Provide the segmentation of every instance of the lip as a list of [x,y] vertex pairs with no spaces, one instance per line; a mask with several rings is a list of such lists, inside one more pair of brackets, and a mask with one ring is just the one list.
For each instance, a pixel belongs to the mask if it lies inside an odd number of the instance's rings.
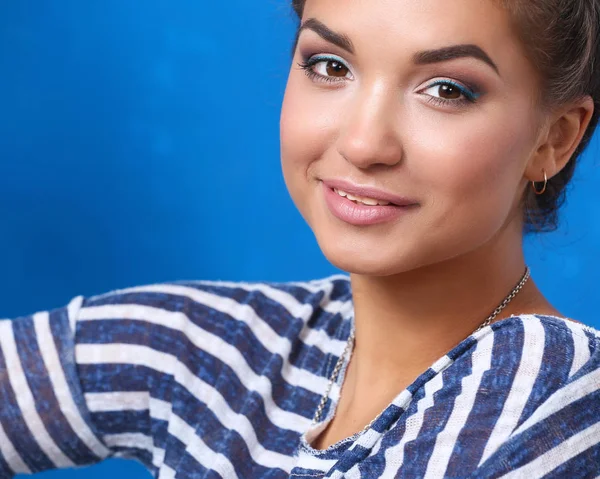
[[356,185],[345,180],[339,179],[329,179],[323,180],[323,184],[330,189],[338,189],[355,196],[360,196],[374,199],[380,201],[385,201],[393,204],[391,206],[414,206],[419,204],[416,200],[393,194],[373,187]]
[[[340,196],[334,189],[323,182],[322,187],[325,202],[331,214],[338,219],[348,224],[356,226],[367,226],[397,221],[398,219],[412,211],[419,204],[413,203],[409,203],[406,199],[392,195],[395,201],[403,202],[405,205],[396,205],[392,204],[385,206],[378,205],[372,206],[354,202],[345,197]],[[380,199],[387,202],[390,195],[382,195],[380,191],[373,199]],[[365,191],[364,189],[360,190],[354,189],[354,191]],[[374,191],[370,188],[368,191]]]

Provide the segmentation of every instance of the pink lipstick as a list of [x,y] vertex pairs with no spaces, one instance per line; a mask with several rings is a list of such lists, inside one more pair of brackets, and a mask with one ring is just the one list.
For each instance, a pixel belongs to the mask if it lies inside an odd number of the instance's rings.
[[415,209],[418,205],[418,201],[371,187],[355,185],[344,180],[323,180],[322,185],[326,204],[333,215],[344,222],[357,226],[366,226],[393,221],[405,214]]

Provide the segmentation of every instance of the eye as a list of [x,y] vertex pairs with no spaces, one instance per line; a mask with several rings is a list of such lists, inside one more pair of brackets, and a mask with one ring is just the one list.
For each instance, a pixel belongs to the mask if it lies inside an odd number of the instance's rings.
[[328,60],[316,63],[314,70],[319,74],[323,76],[343,78],[349,74],[349,70],[345,65],[338,61],[334,60]]
[[438,80],[419,92],[430,97],[431,102],[443,104],[458,104],[466,102],[474,103],[478,99],[480,95],[472,89],[451,80]]
[[341,59],[334,57],[315,56],[302,63],[298,64],[309,78],[314,81],[322,81],[332,83],[344,81],[353,78],[349,68]]

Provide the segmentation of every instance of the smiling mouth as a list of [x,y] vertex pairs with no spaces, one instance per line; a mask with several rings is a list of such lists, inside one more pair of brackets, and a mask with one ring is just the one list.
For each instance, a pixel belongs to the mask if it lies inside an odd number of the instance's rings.
[[390,201],[377,200],[377,199],[353,195],[342,190],[336,188],[332,188],[335,193],[342,197],[346,198],[351,201],[357,204],[362,204],[368,206],[388,206],[390,205],[395,206]]
[[340,178],[328,178],[320,180],[324,187],[328,189],[333,197],[342,198],[349,204],[353,203],[360,208],[370,207],[376,209],[405,207],[412,206],[416,206],[420,203],[412,198],[401,196],[392,192],[371,185],[359,184]]

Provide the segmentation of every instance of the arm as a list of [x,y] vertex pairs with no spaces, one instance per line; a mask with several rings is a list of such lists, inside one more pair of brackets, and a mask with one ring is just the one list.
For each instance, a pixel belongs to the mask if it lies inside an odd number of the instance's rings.
[[0,320],[0,477],[11,477],[16,473],[32,473],[48,469],[73,467],[97,462],[110,455],[109,451],[94,431],[78,380],[74,354],[74,336],[72,327],[82,302],[82,298],[76,298],[68,307],[51,312],[44,312],[10,321]]
[[[0,477],[7,478],[19,473],[33,473],[50,469],[76,467],[93,464],[112,456],[137,459],[153,474],[173,471],[167,464],[169,452],[176,459],[196,429],[203,405],[190,402],[190,393],[179,383],[185,383],[189,372],[183,363],[192,363],[211,373],[209,367],[204,365],[203,334],[190,320],[189,301],[171,295],[122,291],[88,299],[76,298],[65,308],[16,319],[0,321]],[[191,334],[196,347],[191,347]]]

